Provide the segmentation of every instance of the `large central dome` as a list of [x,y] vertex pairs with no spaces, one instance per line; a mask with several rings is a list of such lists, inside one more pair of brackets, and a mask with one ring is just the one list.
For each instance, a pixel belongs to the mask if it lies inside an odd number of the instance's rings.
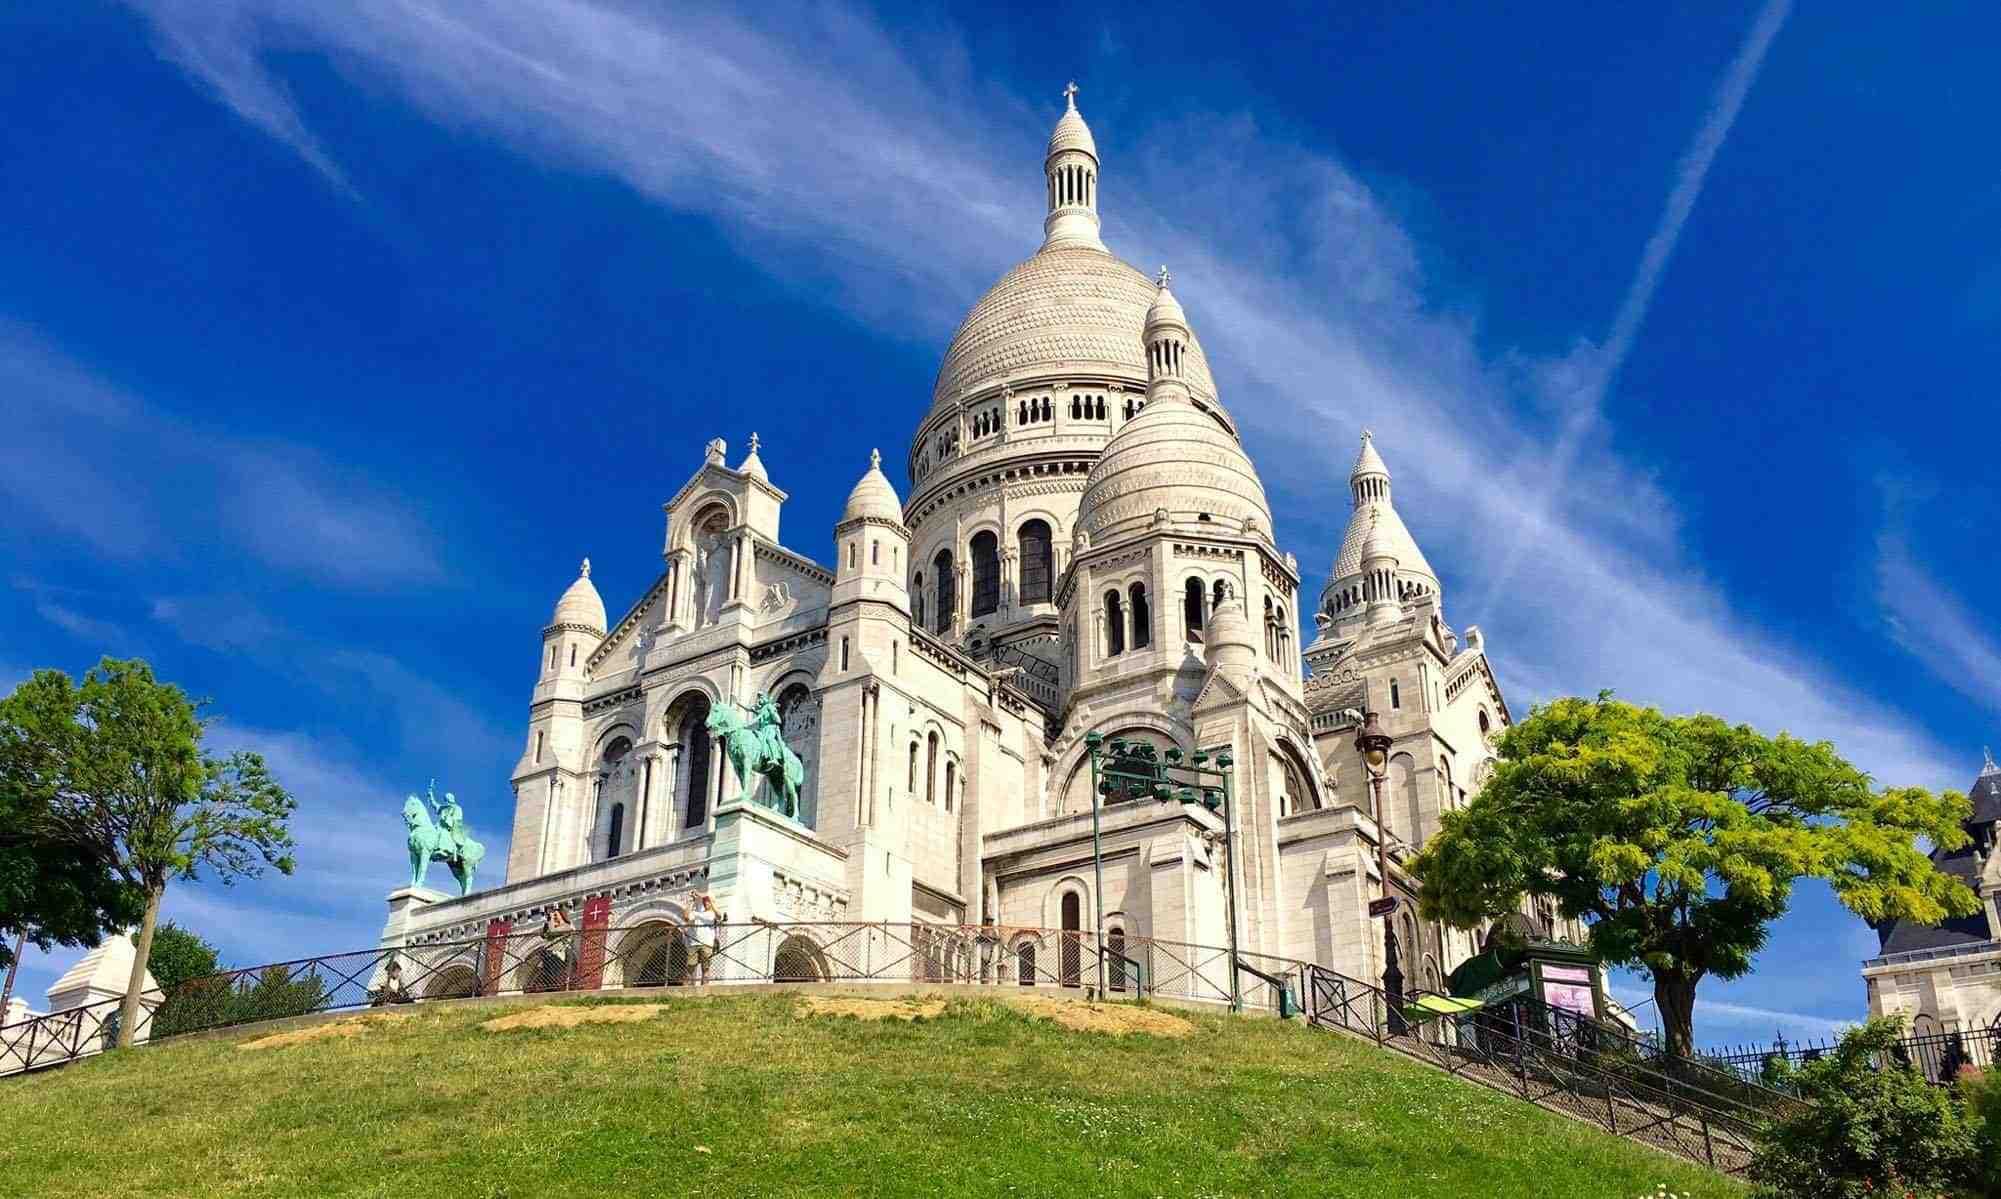
[[[974,306],[946,351],[934,391],[934,410],[997,384],[1054,375],[1099,374],[1128,379],[1143,388],[1147,375],[1142,334],[1147,312],[1156,292],[1153,281],[1104,249],[1081,245],[1050,245],[1006,273]],[[1216,390],[1199,344],[1190,344],[1188,366],[1190,390],[1213,403]]]

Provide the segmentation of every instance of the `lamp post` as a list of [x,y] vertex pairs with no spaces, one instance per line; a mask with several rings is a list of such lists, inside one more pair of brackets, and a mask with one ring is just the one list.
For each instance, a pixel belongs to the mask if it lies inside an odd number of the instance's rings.
[[1391,890],[1383,789],[1386,780],[1388,753],[1394,739],[1382,730],[1376,712],[1366,711],[1354,745],[1361,755],[1369,776],[1373,799],[1381,893],[1381,901],[1371,909],[1379,908],[1384,925],[1384,969],[1381,982],[1389,1001],[1388,1025],[1392,1036],[1404,1032],[1404,1020],[1398,1006],[1402,1001],[1403,981],[1393,923],[1395,900]]
[[[1226,915],[1229,961],[1229,991],[1231,1011],[1241,1011],[1241,996],[1237,965],[1238,926],[1234,812],[1232,778],[1233,757],[1226,749],[1214,755],[1214,768],[1210,768],[1211,754],[1195,752],[1191,764],[1183,765],[1181,749],[1168,748],[1162,761],[1152,745],[1113,739],[1108,743],[1095,732],[1085,738],[1090,755],[1093,777],[1094,859],[1099,859],[1097,812],[1100,798],[1120,788],[1151,796],[1159,802],[1199,803],[1224,817]],[[1100,902],[1099,937],[1100,989],[1105,985],[1102,906]],[[1100,767],[1100,752],[1109,752],[1111,760]],[[1101,859],[1096,863],[1102,895]]]

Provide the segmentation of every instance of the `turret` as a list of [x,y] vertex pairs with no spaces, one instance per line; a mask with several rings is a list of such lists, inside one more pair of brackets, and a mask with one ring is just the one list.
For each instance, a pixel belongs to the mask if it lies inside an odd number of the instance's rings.
[[1099,162],[1094,137],[1075,106],[1076,85],[1073,81],[1065,88],[1066,109],[1052,132],[1045,160],[1048,212],[1045,222],[1045,247],[1080,245],[1103,249],[1097,205]]
[[604,604],[590,577],[590,560],[586,557],[581,564],[579,576],[559,598],[549,625],[543,630],[543,656],[537,698],[559,683],[580,682],[586,677],[588,660],[606,636],[606,612]]
[[901,501],[880,468],[880,451],[871,451],[871,466],[851,491],[836,529],[837,561],[831,603],[836,606],[862,599],[886,602],[907,614],[910,606],[907,579],[910,534],[902,519]]
[[1166,267],[1162,266],[1156,279],[1157,293],[1146,317],[1143,332],[1148,370],[1147,400],[1149,404],[1164,398],[1189,399],[1185,369],[1186,356],[1192,334],[1184,311],[1169,288],[1171,276]]
[[1401,615],[1399,570],[1400,562],[1390,539],[1385,536],[1378,521],[1373,519],[1362,544],[1361,560],[1367,621],[1372,625],[1393,621]]

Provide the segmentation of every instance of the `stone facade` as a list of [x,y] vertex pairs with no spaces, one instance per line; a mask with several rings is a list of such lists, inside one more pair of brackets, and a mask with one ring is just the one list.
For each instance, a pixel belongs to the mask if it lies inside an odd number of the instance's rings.
[[1972,916],[1950,919],[1935,927],[1897,921],[1878,927],[1880,955],[1862,963],[1870,1015],[1905,1015],[1917,1032],[1946,1032],[2001,1028],[2001,846],[2001,771],[1990,754],[1971,789],[1972,813],[1965,825],[1970,844],[1956,850],[1937,850],[1932,856],[1937,868],[1966,882],[1982,901],[1982,910]]
[[[1352,477],[1353,522],[1317,606],[1318,639],[1300,656],[1300,564],[1278,546],[1271,508],[1165,270],[1153,280],[1108,253],[1098,235],[1096,142],[1072,102],[1050,138],[1044,246],[979,300],[951,344],[905,460],[913,488],[906,503],[872,460],[835,525],[831,567],[785,547],[779,533],[786,495],[765,472],[756,436],[734,467],[720,439],[665,506],[661,575],[613,625],[584,565],[544,630],[522,754],[514,770],[514,824],[504,884],[459,900],[407,889],[394,894],[384,944],[416,944],[518,932],[603,898],[613,939],[685,923],[693,895],[708,891],[731,919],[915,922],[1065,928],[1222,945],[1233,879],[1244,949],[1317,960],[1363,978],[1381,973],[1382,927],[1364,909],[1380,891],[1372,798],[1353,742],[1359,710],[1373,706],[1396,741],[1387,785],[1392,890],[1411,893],[1399,864],[1475,786],[1509,717],[1476,629],[1461,639],[1444,622],[1441,584],[1390,504],[1389,473],[1367,437]],[[1102,812],[1102,896],[1093,853],[1089,734],[1232,756],[1236,852],[1220,816],[1199,804],[1113,803]],[[710,711],[771,694],[809,778],[796,821],[748,800],[703,725]],[[1396,918],[1411,983],[1437,987],[1474,938],[1419,926],[1408,903]]]

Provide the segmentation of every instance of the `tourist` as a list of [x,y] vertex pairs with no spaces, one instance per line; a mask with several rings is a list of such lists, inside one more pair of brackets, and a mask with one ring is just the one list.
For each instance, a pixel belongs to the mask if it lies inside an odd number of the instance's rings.
[[710,981],[711,964],[717,952],[719,941],[719,929],[724,917],[715,907],[711,896],[705,892],[698,898],[696,910],[690,921],[691,948],[699,970],[699,985],[707,985]]

